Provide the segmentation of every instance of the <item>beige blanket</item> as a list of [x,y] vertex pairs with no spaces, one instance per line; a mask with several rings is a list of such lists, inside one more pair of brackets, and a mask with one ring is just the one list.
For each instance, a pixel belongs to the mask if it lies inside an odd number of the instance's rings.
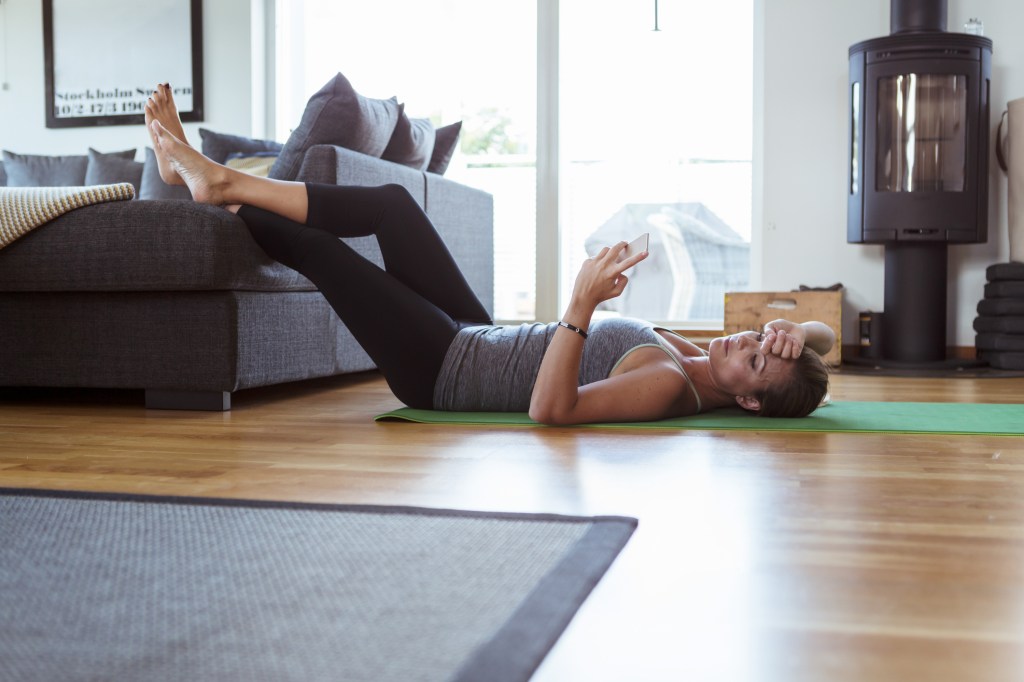
[[5,247],[28,232],[65,213],[77,208],[107,201],[129,200],[134,197],[134,187],[129,183],[81,187],[0,187],[0,249]]

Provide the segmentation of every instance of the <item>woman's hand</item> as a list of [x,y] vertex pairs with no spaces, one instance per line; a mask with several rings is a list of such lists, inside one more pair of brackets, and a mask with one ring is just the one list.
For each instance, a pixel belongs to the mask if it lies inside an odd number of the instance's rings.
[[761,345],[762,352],[776,355],[783,358],[794,359],[800,356],[804,347],[808,347],[820,355],[824,356],[828,353],[836,342],[835,332],[825,324],[815,321],[796,323],[783,319],[776,319],[764,325],[764,338]]
[[620,296],[627,284],[629,279],[622,273],[646,258],[649,253],[645,251],[620,261],[621,254],[629,244],[624,241],[609,247],[605,247],[595,256],[584,261],[575,281],[572,298],[576,303],[592,309],[602,302]]
[[800,324],[781,319],[768,322],[764,327],[764,336],[761,347],[763,353],[776,355],[785,359],[795,359],[802,353],[807,337],[806,329]]

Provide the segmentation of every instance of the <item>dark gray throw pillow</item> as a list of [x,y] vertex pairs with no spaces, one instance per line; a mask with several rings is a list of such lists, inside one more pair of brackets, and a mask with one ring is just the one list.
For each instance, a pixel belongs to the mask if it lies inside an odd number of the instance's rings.
[[85,155],[65,156],[50,156],[17,154],[3,149],[2,155],[8,179],[7,186],[15,187],[83,186],[85,182],[85,176],[88,159]]
[[231,154],[242,153],[248,154],[262,152],[278,152],[284,147],[281,143],[271,140],[262,140],[214,132],[200,127],[199,131],[202,142],[202,153],[209,158],[219,163],[223,164]]
[[269,177],[284,180],[295,180],[306,152],[310,147],[320,144],[336,145],[379,158],[387,146],[397,123],[399,110],[396,98],[382,100],[366,98],[356,92],[343,74],[339,73],[309,99],[300,123],[289,137],[277,161],[271,169]]
[[390,140],[380,158],[411,167],[421,171],[426,170],[430,161],[435,142],[435,133],[433,124],[427,119],[411,119],[405,114],[404,104],[400,104],[398,121]]
[[136,197],[139,196],[144,164],[124,157],[123,153],[103,154],[89,147],[87,159],[88,159],[85,180],[85,185],[102,185],[128,182],[133,185]]
[[160,177],[157,159],[153,149],[148,147],[145,150],[145,158],[139,191],[136,198],[144,200],[161,199],[192,200],[191,194],[185,185],[168,185]]
[[462,122],[461,121],[436,129],[434,146],[427,171],[440,175],[444,174],[457,148]]
[[[85,178],[88,164],[88,155],[59,156],[29,155],[17,154],[3,149],[2,155],[8,178],[8,187],[36,187],[81,186],[86,184]],[[125,159],[134,159],[135,149],[112,153]]]
[[7,177],[4,165],[2,161],[0,161],[0,187],[7,186]]

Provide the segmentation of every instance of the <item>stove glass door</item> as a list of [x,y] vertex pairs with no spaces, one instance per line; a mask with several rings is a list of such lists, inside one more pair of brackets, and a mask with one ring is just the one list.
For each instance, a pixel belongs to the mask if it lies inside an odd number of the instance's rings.
[[962,192],[965,188],[966,165],[967,101],[967,77],[959,74],[927,74],[908,73],[879,78],[878,85],[876,169],[876,190],[882,192]]

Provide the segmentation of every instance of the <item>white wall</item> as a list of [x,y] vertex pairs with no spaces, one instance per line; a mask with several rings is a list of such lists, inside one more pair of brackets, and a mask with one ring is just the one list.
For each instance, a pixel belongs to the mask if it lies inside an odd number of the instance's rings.
[[[143,125],[47,129],[45,125],[45,83],[41,0],[3,0],[0,10],[0,21],[6,20],[7,27],[0,25],[0,41],[6,41],[5,49],[0,48],[0,82],[6,77],[8,88],[0,91],[0,148],[26,154],[85,154],[89,146],[101,151],[116,151],[134,147],[138,149],[137,159],[143,159],[142,149],[151,143]],[[253,121],[252,52],[250,41],[253,0],[203,0],[204,97],[205,122],[185,124],[186,134],[193,144],[199,145],[198,127],[239,135],[250,135]]]
[[[858,310],[883,310],[884,247],[846,244],[847,110],[848,47],[856,42],[889,34],[889,1],[881,0],[760,0],[765,23],[761,56],[764,73],[762,155],[755,161],[761,177],[762,235],[754,251],[755,288],[766,290],[788,290],[802,284],[822,287],[839,281],[845,285],[843,342],[856,343],[856,317]],[[975,307],[984,295],[985,267],[1008,260],[1006,181],[991,152],[989,242],[949,247],[948,344],[973,347]],[[983,19],[986,35],[993,40],[991,146],[995,140],[995,130],[1007,100],[1024,96],[1024,42],[1018,38],[1024,22],[1024,3],[995,0],[948,0],[948,29],[958,31],[971,15]]]

